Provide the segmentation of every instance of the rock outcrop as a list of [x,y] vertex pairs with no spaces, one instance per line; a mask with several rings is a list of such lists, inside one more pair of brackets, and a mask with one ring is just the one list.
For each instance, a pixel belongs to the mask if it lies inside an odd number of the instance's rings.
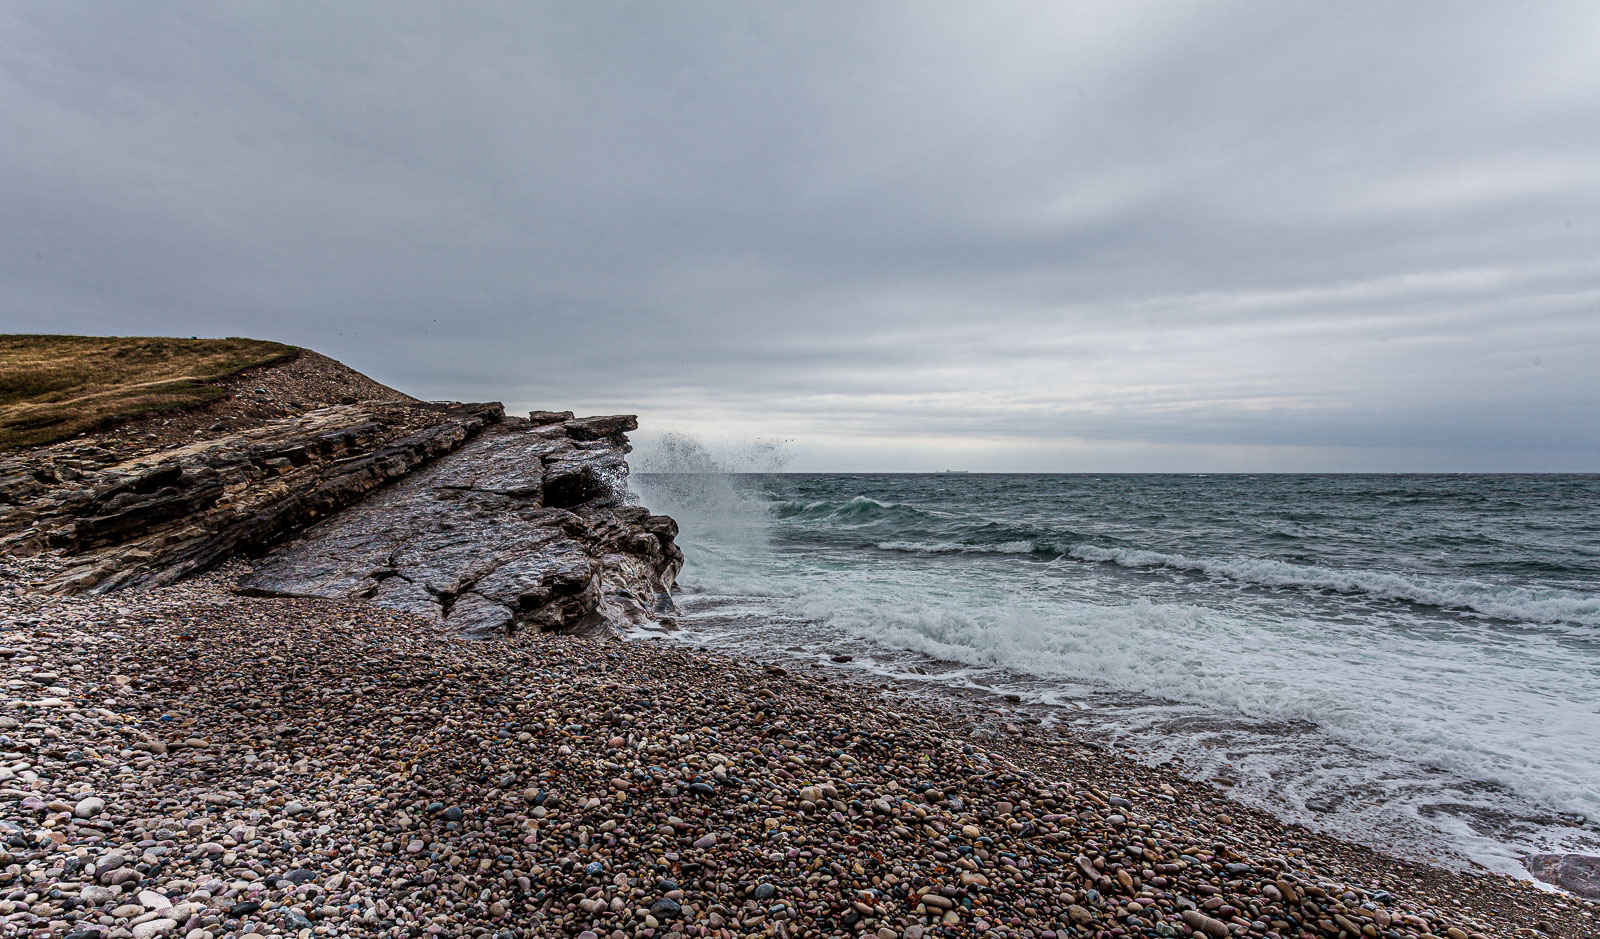
[[671,591],[682,560],[674,521],[627,502],[627,433],[638,425],[632,416],[577,418],[569,411],[535,411],[526,419],[507,419],[501,404],[422,403],[304,349],[294,357],[225,379],[223,397],[203,407],[152,414],[85,438],[0,455],[0,555],[61,554],[65,564],[44,589],[63,594],[170,585],[239,556],[266,557],[239,589],[258,594],[358,598],[430,615],[463,634],[484,637],[522,628],[597,633],[656,624],[672,610]]
[[316,526],[266,557],[239,585],[242,592],[263,595],[366,599],[382,605],[430,615],[462,634],[486,637],[522,628],[595,634],[657,623],[672,610],[671,591],[682,562],[675,521],[627,502],[626,432],[638,426],[631,415],[574,419],[569,412],[534,412],[529,419],[506,419],[455,452]]
[[306,525],[354,503],[393,480],[457,448],[504,416],[500,404],[428,404],[371,401],[325,408],[181,446],[137,452],[92,444],[65,444],[14,453],[0,459],[0,553],[25,555],[54,550],[68,556],[67,571],[48,586],[59,593],[98,592],[119,588],[171,584],[236,555],[263,551]]
[[1543,854],[1530,857],[1526,862],[1527,869],[1539,879],[1567,890],[1578,896],[1589,900],[1600,901],[1600,857],[1574,854]]

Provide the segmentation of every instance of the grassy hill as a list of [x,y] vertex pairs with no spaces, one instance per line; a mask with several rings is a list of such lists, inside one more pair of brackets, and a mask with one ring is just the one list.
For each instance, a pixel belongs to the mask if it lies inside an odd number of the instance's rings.
[[284,361],[298,355],[298,348],[273,342],[238,338],[202,339],[28,335],[0,335],[0,450],[51,443],[155,411],[201,406],[227,393],[214,383],[248,368]]

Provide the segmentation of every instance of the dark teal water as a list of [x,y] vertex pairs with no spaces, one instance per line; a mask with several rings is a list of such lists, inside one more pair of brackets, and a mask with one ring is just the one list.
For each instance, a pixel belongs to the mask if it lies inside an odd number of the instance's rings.
[[1600,811],[1600,476],[750,475],[637,476],[646,504],[677,517],[684,529],[687,634],[696,641],[829,661],[836,653],[855,656],[847,666],[927,683],[1015,692],[1053,719],[1132,744],[1155,759],[1180,755],[1195,772],[1240,779],[1239,794],[1311,823],[1381,842],[1403,828],[1421,855],[1447,850],[1511,871],[1525,850],[1580,847],[1592,841]]

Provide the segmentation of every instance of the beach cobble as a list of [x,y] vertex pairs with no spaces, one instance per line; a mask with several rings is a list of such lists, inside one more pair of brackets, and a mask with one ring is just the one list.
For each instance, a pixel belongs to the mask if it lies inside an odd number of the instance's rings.
[[675,936],[1052,937],[1485,937],[1536,933],[1582,937],[1593,907],[1497,881],[1495,889],[1528,894],[1500,910],[1483,902],[1455,906],[1435,888],[1412,891],[1396,878],[1340,879],[1345,867],[1286,843],[1287,833],[1252,815],[1236,820],[1192,784],[1065,741],[975,741],[957,714],[891,701],[877,689],[661,642],[616,642],[537,634],[466,643],[417,617],[354,602],[237,598],[224,588],[234,571],[164,590],[89,598],[34,597],[20,590],[43,560],[5,567],[0,609],[0,932],[21,936],[574,936],[586,939]]

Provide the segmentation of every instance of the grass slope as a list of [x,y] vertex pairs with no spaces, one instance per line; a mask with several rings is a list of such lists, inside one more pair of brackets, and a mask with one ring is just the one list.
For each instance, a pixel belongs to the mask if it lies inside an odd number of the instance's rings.
[[35,335],[0,335],[0,450],[46,444],[111,425],[152,411],[199,406],[226,393],[215,382],[247,368],[282,361],[297,355],[298,348],[279,343],[241,338],[201,339]]

